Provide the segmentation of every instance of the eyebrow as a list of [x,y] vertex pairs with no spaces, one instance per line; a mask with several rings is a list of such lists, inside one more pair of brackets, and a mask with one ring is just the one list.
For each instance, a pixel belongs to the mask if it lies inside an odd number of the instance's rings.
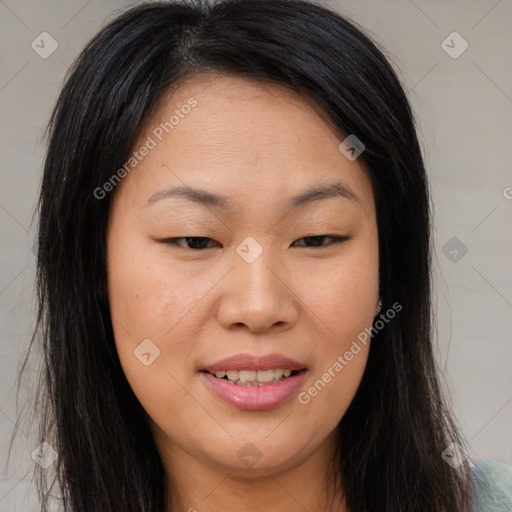
[[[149,206],[161,200],[171,198],[181,198],[201,204],[222,210],[226,210],[230,209],[230,201],[227,197],[204,190],[183,185],[177,185],[157,192],[151,195],[145,206]],[[340,182],[317,185],[299,194],[292,197],[287,204],[287,209],[295,209],[317,200],[340,197],[362,204],[362,202],[358,195],[348,186]]]

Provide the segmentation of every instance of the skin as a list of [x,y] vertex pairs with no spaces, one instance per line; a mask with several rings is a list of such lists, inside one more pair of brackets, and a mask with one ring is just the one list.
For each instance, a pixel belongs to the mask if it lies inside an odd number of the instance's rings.
[[[204,366],[239,353],[263,355],[276,352],[306,364],[309,373],[299,392],[310,388],[348,350],[359,333],[372,326],[378,300],[378,237],[373,190],[369,176],[360,160],[350,161],[337,149],[342,140],[310,101],[280,86],[213,73],[189,79],[171,90],[141,133],[135,148],[139,148],[151,135],[158,143],[116,187],[110,213],[107,240],[108,288],[116,345],[127,380],[144,408],[173,491],[168,511],[268,511],[288,511],[345,510],[342,494],[325,480],[335,443],[335,429],[356,393],[367,361],[368,344],[307,404],[300,404],[297,394],[280,407],[265,411],[245,411],[228,404],[212,393],[198,371]],[[231,208],[223,211],[182,198],[169,198],[146,204],[154,193],[180,183],[228,196]],[[358,195],[360,202],[338,197],[317,200],[291,211],[285,207],[289,198],[316,185],[340,181]],[[160,142],[151,133],[193,96],[198,104]],[[249,264],[234,250],[250,234],[264,250],[256,260]],[[159,348],[161,354],[147,367],[134,354],[135,348],[147,338]],[[252,468],[243,464],[236,453],[250,441],[262,456]],[[164,239],[197,236],[210,238],[206,249],[191,249],[183,239],[173,246]],[[306,243],[303,238],[314,234],[352,237],[340,243],[324,238],[319,247]],[[320,503],[319,497],[331,497],[335,504]]]

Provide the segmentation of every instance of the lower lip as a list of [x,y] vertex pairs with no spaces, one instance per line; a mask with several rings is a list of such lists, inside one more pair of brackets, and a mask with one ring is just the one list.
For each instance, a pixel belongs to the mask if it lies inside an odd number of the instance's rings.
[[306,371],[304,369],[295,375],[286,378],[278,383],[259,386],[245,386],[232,383],[224,379],[219,379],[208,373],[202,372],[204,378],[216,395],[231,405],[243,410],[261,411],[273,409],[279,407],[287,401],[295,394],[302,384],[306,376]]

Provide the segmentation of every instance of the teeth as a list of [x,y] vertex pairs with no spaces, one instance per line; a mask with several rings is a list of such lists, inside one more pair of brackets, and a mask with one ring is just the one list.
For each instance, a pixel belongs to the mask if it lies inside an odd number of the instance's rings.
[[256,380],[259,382],[266,383],[270,382],[275,379],[275,375],[274,370],[258,370],[257,373]]
[[[285,370],[281,369],[277,369],[275,370],[274,371],[274,378],[279,379],[285,375]],[[289,370],[290,372],[291,375],[291,370]]]
[[269,370],[240,370],[216,371],[214,375],[218,378],[222,378],[227,377],[228,380],[239,385],[262,385],[271,383],[275,383],[291,375],[292,371],[291,369],[271,369]]
[[242,382],[247,382],[256,380],[256,371],[244,370],[238,372],[239,376],[239,380]]

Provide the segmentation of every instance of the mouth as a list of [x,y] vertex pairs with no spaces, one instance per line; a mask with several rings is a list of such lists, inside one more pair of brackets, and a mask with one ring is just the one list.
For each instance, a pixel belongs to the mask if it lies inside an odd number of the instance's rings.
[[255,356],[247,354],[240,354],[217,362],[200,370],[208,389],[218,398],[239,409],[245,410],[260,411],[278,408],[290,399],[298,390],[305,380],[308,370],[304,364],[279,354],[272,354],[265,356]]

